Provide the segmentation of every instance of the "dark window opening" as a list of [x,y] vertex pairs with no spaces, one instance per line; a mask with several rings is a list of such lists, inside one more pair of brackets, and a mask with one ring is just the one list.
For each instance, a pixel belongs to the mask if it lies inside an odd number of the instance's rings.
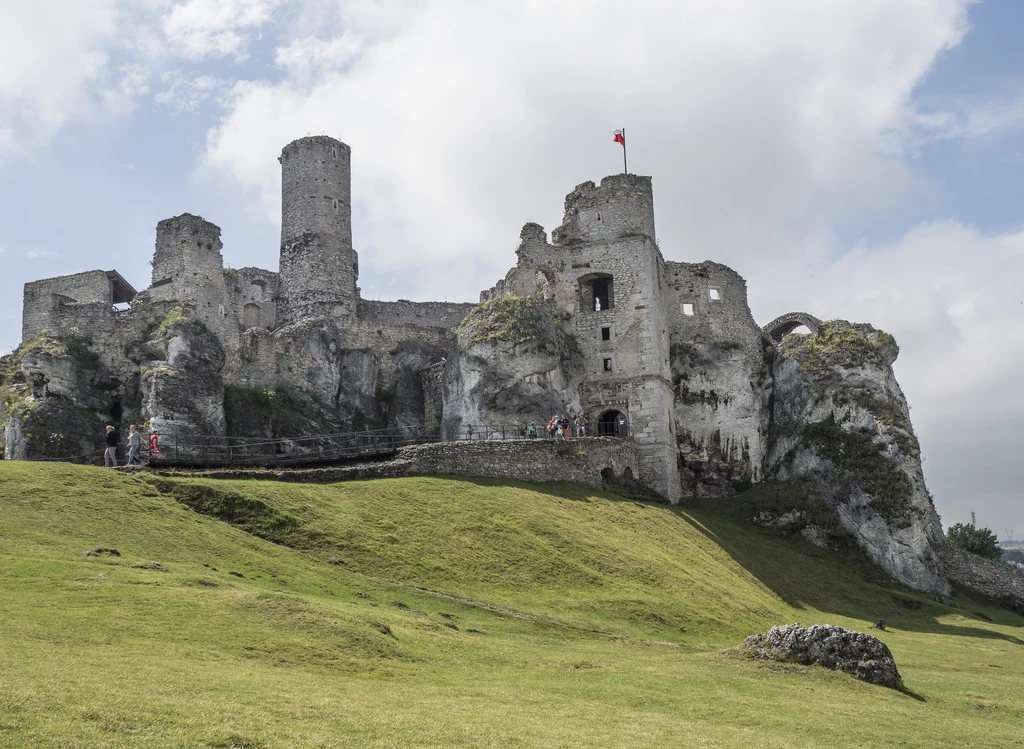
[[594,311],[600,311],[612,308],[612,278],[597,278],[590,283],[594,306]]
[[608,372],[612,372],[612,358],[603,358],[603,371]]
[[114,402],[111,407],[109,412],[113,422],[118,423],[121,421],[123,414],[123,408],[120,402]]
[[611,327],[601,327],[601,340],[607,341],[611,340]]
[[625,437],[628,431],[624,414],[616,410],[608,410],[599,417],[598,424],[598,436]]

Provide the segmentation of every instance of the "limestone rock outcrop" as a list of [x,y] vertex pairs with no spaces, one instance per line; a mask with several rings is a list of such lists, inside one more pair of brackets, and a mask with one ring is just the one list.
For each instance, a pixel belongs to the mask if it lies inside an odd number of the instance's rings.
[[950,589],[941,572],[937,551],[944,543],[940,522],[924,482],[919,446],[910,422],[908,406],[891,368],[899,349],[891,336],[866,325],[835,321],[824,324],[818,333],[786,336],[776,351],[773,366],[774,383],[770,446],[765,471],[767,477],[802,484],[837,513],[838,519],[873,559],[899,581],[916,589],[947,596]]
[[554,309],[526,298],[504,297],[483,304],[467,317],[458,330],[458,350],[447,362],[445,373],[443,432],[450,435],[466,425],[501,424],[517,427],[534,422],[541,431],[552,415],[574,413],[580,410],[579,388],[582,381],[582,357],[572,338],[566,334]]
[[165,448],[177,441],[197,444],[219,440],[226,438],[226,423],[224,409],[224,384],[221,372],[225,363],[225,352],[216,336],[195,320],[184,318],[168,323],[159,335],[166,338],[166,359],[152,361],[141,368],[141,416],[151,429],[161,433]]
[[772,627],[765,635],[753,635],[746,638],[745,645],[750,655],[757,659],[796,663],[804,665],[820,665],[830,669],[844,672],[864,681],[895,689],[901,688],[902,680],[889,648],[874,636],[831,625],[816,625],[806,628],[796,624]]

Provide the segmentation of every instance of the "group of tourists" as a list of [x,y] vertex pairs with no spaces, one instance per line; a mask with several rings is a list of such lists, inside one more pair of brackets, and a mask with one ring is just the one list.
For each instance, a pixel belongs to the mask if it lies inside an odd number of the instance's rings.
[[[104,457],[104,466],[109,467],[117,467],[117,449],[119,442],[119,436],[115,426],[107,425],[106,430]],[[130,425],[128,437],[128,452],[126,465],[142,465],[140,454],[143,437],[136,425]],[[150,460],[159,455],[159,437],[157,431],[153,430],[149,437],[149,454]]]
[[[588,435],[589,427],[589,420],[582,412],[572,418],[566,415],[556,415],[551,417],[546,427],[548,438],[566,438],[571,436],[584,437]],[[539,435],[536,423],[531,422],[526,433],[529,438],[535,438]]]

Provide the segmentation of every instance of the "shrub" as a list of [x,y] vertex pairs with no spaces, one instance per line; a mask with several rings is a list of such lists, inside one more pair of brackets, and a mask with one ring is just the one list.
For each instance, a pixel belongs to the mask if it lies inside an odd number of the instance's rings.
[[968,551],[984,558],[999,562],[1002,556],[1002,552],[997,543],[996,536],[987,528],[977,528],[973,525],[958,523],[949,528],[946,533],[947,542],[952,546]]

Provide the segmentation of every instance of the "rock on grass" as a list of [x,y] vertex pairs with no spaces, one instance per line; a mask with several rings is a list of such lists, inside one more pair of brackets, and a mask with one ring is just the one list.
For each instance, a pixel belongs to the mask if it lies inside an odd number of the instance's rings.
[[842,671],[862,680],[895,689],[901,688],[902,680],[889,648],[880,640],[870,635],[830,625],[816,625],[806,628],[796,624],[772,627],[766,634],[747,636],[745,643],[748,652],[757,659],[799,663],[805,665],[819,664],[829,669]]

